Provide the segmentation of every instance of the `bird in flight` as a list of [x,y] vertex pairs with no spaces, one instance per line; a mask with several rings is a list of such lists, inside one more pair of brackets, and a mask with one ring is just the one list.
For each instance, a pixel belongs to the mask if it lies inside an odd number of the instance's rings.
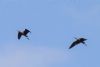
[[18,39],[20,39],[22,35],[26,37],[27,37],[28,41],[29,39],[27,35],[30,31],[27,29],[26,28],[23,32],[19,31],[18,32]]
[[74,38],[77,40],[73,42],[69,48],[70,49],[77,45],[81,43],[85,45],[86,45],[84,41],[88,40],[84,38],[78,38],[80,39]]

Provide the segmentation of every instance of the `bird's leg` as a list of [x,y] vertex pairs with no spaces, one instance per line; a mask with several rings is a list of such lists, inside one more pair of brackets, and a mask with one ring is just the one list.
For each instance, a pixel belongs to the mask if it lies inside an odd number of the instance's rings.
[[87,46],[87,44],[83,44],[86,46]]
[[28,36],[27,39],[29,40]]
[[88,45],[84,42],[81,42],[86,46]]
[[28,40],[29,40],[28,36],[26,36]]

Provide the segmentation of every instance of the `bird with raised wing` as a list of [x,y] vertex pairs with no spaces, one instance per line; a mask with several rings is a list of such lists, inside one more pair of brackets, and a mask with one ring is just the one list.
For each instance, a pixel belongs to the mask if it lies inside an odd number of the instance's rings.
[[73,42],[69,48],[70,49],[77,45],[81,43],[85,45],[86,45],[84,41],[88,40],[84,38],[78,38],[80,39],[74,38],[77,40]]
[[18,32],[18,39],[20,39],[22,35],[26,37],[28,38],[26,39],[29,39],[27,35],[30,31],[27,29],[26,28],[23,32],[19,31]]

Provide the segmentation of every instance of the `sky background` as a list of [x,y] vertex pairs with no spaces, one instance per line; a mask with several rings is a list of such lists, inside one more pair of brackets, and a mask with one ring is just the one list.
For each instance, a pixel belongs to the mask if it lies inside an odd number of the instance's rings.
[[[0,0],[0,47],[0,67],[100,67],[100,38],[100,0]],[[86,41],[87,47],[81,44],[69,50],[68,48],[75,39],[74,38],[74,37],[78,37],[76,38],[83,37],[89,40]],[[29,36],[30,40],[25,39],[27,38],[22,37],[22,39],[18,40],[17,38],[17,34],[19,30],[23,31],[26,27],[28,29],[32,32],[28,34],[30,35]]]

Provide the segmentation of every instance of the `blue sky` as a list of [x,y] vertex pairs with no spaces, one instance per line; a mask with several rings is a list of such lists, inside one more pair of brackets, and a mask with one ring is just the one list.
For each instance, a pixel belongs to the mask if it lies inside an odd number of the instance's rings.
[[[0,0],[0,30],[2,31],[0,37],[0,67],[100,67],[100,55],[99,51],[100,49],[99,40],[100,30],[99,32],[100,24],[100,18],[99,20],[100,14],[100,0]],[[74,37],[80,38],[78,37],[83,37],[88,39],[86,42],[88,46],[81,45],[77,46],[70,50],[68,48],[73,41],[75,40]],[[17,31],[20,30],[24,30],[22,29],[27,28],[33,32],[29,34],[29,36],[30,40],[25,39],[24,37],[20,40],[17,39]]]

